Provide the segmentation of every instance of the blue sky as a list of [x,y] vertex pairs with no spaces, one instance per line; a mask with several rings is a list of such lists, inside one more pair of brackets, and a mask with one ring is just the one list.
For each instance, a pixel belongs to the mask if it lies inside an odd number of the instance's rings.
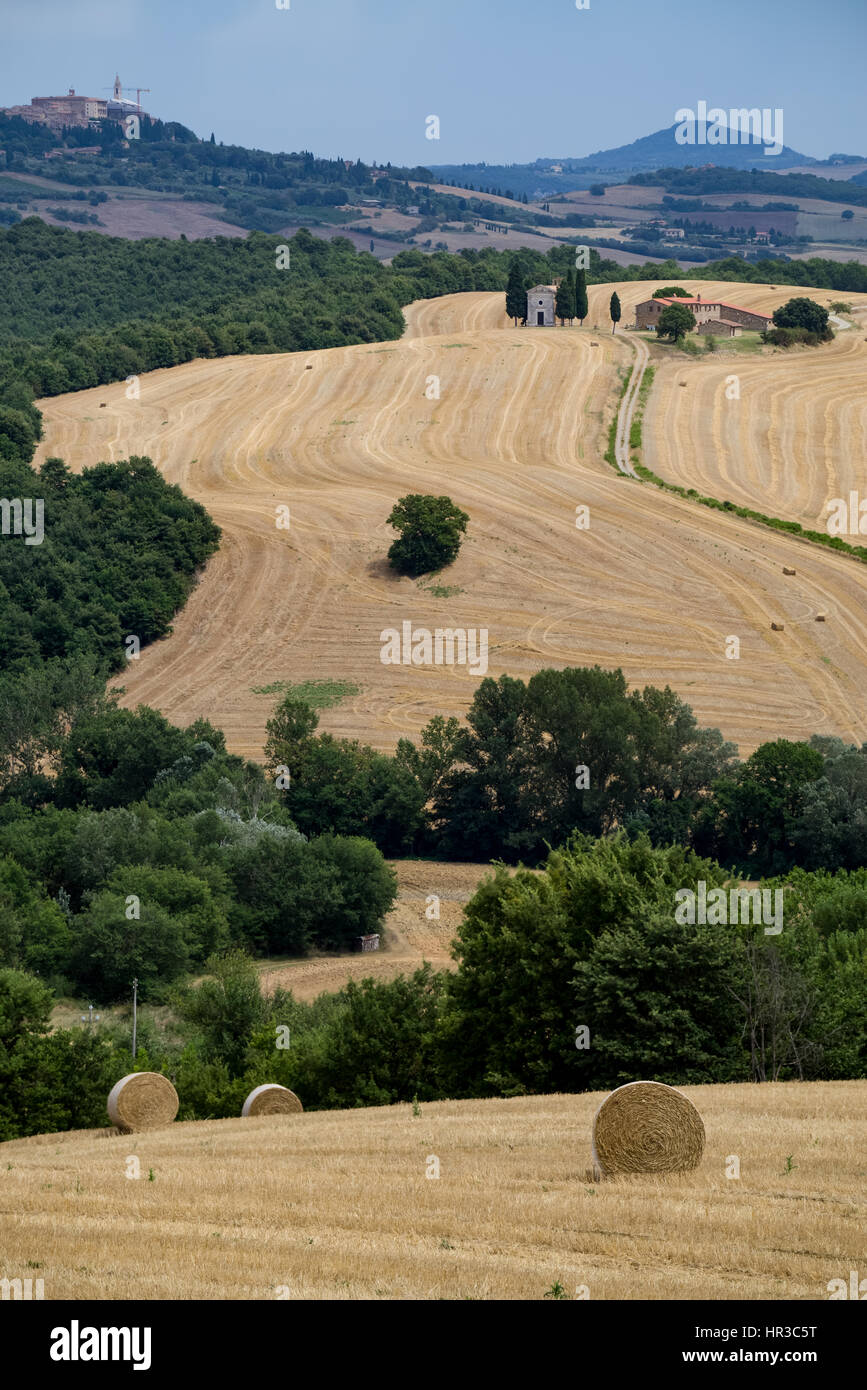
[[[710,106],[783,108],[785,144],[821,158],[834,151],[867,153],[863,66],[867,42],[867,0],[611,0],[589,0],[589,9],[577,11],[574,0],[290,0],[291,8],[278,11],[275,0],[0,0],[0,106],[69,89],[98,96],[118,71],[125,86],[140,83],[153,89],[143,104],[157,115],[182,121],[201,135],[271,150],[309,149],[318,155],[402,163],[523,162],[546,156],[578,156],[619,145],[673,123],[675,111],[704,99]],[[425,117],[436,113],[442,122],[439,141],[425,139]]]

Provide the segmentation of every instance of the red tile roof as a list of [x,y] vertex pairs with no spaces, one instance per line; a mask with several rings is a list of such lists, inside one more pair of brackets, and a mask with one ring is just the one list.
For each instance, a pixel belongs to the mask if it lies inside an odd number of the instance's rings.
[[760,312],[747,309],[742,306],[736,306],[723,301],[708,299],[671,297],[660,300],[665,304],[701,305],[711,307],[729,308],[739,312],[751,314],[755,316],[770,319],[771,316]]

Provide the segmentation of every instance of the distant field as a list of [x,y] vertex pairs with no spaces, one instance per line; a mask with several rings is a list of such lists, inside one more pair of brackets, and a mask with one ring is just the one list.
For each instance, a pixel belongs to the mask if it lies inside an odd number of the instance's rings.
[[30,208],[21,211],[22,216],[38,216],[50,225],[68,225],[47,212],[47,193],[52,193],[52,203],[70,210],[96,213],[101,224],[83,229],[134,240],[155,237],[178,239],[182,234],[191,240],[209,237],[246,237],[250,233],[245,229],[215,216],[216,205],[205,202],[194,202],[155,193],[142,189],[113,192],[106,201],[93,208],[88,202],[69,200],[71,186],[35,180],[31,189],[22,181],[9,180],[6,184],[0,175],[0,201],[13,201],[17,198],[39,196]]
[[[778,350],[740,359],[735,369],[726,353],[689,361],[687,369],[673,359],[658,368],[645,416],[645,463],[666,480],[824,531],[830,498],[848,496],[849,489],[863,489],[864,452],[867,445],[867,294],[846,294],[828,290],[806,292],[789,286],[785,296],[807,293],[825,307],[840,300],[852,304],[851,328],[838,332],[834,342],[818,348]],[[739,376],[740,400],[726,397],[726,381],[734,369]],[[747,294],[722,291],[724,297],[753,308]]]
[[[489,865],[403,860],[390,862],[398,877],[399,895],[395,906],[384,921],[380,952],[350,955],[320,955],[285,961],[264,960],[259,962],[263,991],[270,994],[277,986],[292,991],[297,999],[305,1001],[342,988],[350,979],[359,980],[368,976],[382,983],[412,972],[427,961],[437,970],[457,968],[449,949],[462,919],[464,907],[483,879],[492,872]],[[427,910],[439,912],[437,917],[427,917]]]
[[[93,1130],[0,1144],[0,1242],[5,1276],[43,1278],[45,1300],[267,1299],[313,1300],[539,1300],[558,1283],[570,1300],[583,1288],[592,1300],[825,1300],[828,1282],[863,1268],[867,1181],[867,1081],[683,1087],[705,1120],[707,1143],[702,1164],[693,1173],[595,1182],[591,1170],[590,1126],[602,1093],[423,1104],[415,1117],[411,1105],[242,1120],[189,1122],[135,1137]],[[139,1158],[141,1179],[126,1178],[127,1155]]]
[[15,201],[19,199],[35,197],[42,199],[55,187],[69,188],[68,186],[56,185],[34,181],[31,183],[4,175],[0,175],[0,201]]
[[853,218],[844,220],[841,215],[844,207],[834,204],[825,204],[825,209],[822,213],[814,212],[802,212],[797,219],[797,234],[811,236],[816,242],[829,239],[839,242],[849,242],[867,239],[867,208],[852,206]]

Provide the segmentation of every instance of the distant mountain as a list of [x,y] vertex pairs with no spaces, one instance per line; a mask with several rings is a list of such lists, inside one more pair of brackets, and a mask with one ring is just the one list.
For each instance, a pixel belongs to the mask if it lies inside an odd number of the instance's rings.
[[[730,143],[719,145],[705,143],[681,144],[676,139],[677,124],[625,145],[598,152],[580,159],[537,160],[535,165],[542,168],[553,163],[562,164],[564,172],[590,170],[602,173],[634,173],[654,170],[661,167],[680,167],[713,163],[720,166],[749,170],[756,165],[773,173],[783,168],[816,163],[814,159],[785,146],[778,155],[768,155],[761,144],[752,142],[748,144]],[[700,139],[708,128],[698,125],[697,135]],[[733,130],[732,139],[739,133]]]
[[[818,164],[816,160],[784,145],[779,155],[766,155],[762,144],[679,144],[675,137],[678,126],[673,125],[628,144],[579,158],[564,157],[539,159],[530,164],[494,165],[431,166],[438,178],[463,184],[473,183],[477,188],[495,186],[510,190],[517,195],[540,196],[586,188],[596,181],[621,182],[631,174],[663,168],[698,166],[709,164],[744,170],[755,167],[767,172],[779,172],[791,167]],[[704,130],[700,125],[697,132],[700,137]]]

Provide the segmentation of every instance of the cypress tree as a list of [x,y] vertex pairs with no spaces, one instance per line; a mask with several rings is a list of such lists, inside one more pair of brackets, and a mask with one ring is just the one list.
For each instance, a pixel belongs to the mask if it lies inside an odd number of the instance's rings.
[[586,272],[582,269],[577,269],[576,274],[576,315],[579,319],[582,326],[585,318],[588,312],[588,300],[586,284]]
[[610,301],[610,316],[612,323],[612,333],[616,332],[616,326],[621,317],[621,307],[619,298],[616,292],[613,292]]
[[519,318],[522,322],[526,319],[527,300],[523,274],[519,261],[514,259],[510,268],[506,293],[506,314],[513,318],[517,327]]
[[573,296],[568,273],[559,282],[556,293],[555,308],[555,314],[561,321],[562,327],[567,319],[571,314]]

